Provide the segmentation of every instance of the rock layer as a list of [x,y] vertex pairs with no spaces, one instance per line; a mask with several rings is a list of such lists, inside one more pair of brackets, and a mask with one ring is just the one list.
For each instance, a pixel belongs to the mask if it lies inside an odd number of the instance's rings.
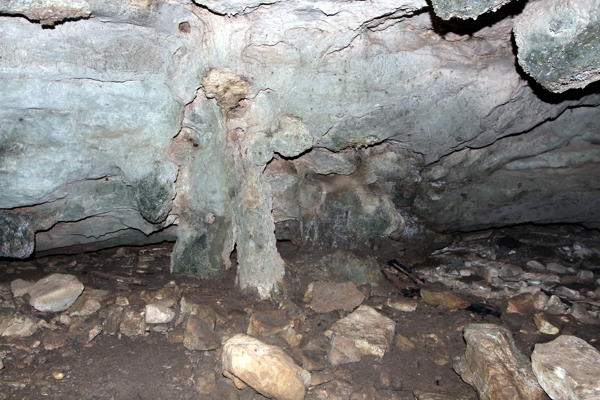
[[[507,1],[433,1],[433,10],[444,18],[488,13],[484,22],[445,22],[433,16],[426,0],[356,2],[231,0],[173,1],[19,0],[0,5],[0,193],[0,257],[27,258],[31,253],[177,240],[171,270],[210,278],[230,267],[230,252],[238,250],[238,284],[265,299],[280,292],[285,268],[275,246],[278,237],[311,249],[365,250],[391,246],[408,254],[418,247],[426,252],[448,243],[444,233],[523,223],[579,223],[591,228],[600,228],[597,143],[600,96],[595,87],[564,95],[550,95],[516,70],[512,42],[513,24],[521,66],[543,86],[555,92],[582,87],[597,79],[598,0],[548,3],[541,0],[500,13],[491,13]],[[38,23],[57,26],[43,30]]]

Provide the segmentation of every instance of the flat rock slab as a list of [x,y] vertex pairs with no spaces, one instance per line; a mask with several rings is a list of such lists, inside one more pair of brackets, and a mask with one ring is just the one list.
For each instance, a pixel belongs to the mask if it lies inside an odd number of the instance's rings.
[[533,371],[540,384],[549,396],[554,400],[567,400],[600,399],[600,352],[583,340],[577,337],[568,335],[562,335],[551,342],[543,344],[536,344],[531,357]]
[[309,305],[315,312],[326,313],[337,310],[352,311],[363,302],[365,297],[363,293],[357,289],[354,283],[350,282],[339,283],[333,282],[317,281],[310,284],[305,297],[313,297]]
[[29,289],[30,299],[30,304],[39,311],[48,312],[59,312],[68,309],[76,300],[80,296],[84,289],[84,285],[73,275],[61,274],[53,274],[36,282],[34,286]]
[[427,304],[433,306],[439,306],[449,310],[463,309],[469,307],[471,303],[455,294],[443,285],[439,284],[432,284],[421,288],[420,293],[422,300]]
[[466,343],[466,351],[454,368],[464,381],[474,387],[478,394],[480,400],[541,400],[546,397],[533,374],[529,361],[516,347],[511,334],[506,328],[493,324],[468,324],[464,330],[464,336]]
[[268,345],[250,336],[242,334],[237,334],[228,340],[223,347],[222,360],[223,370],[234,376],[264,396],[280,400],[303,400],[310,384],[311,378],[310,373],[294,363],[292,359],[278,347]]
[[363,355],[375,355],[381,357],[390,349],[394,338],[396,322],[380,314],[372,308],[362,304],[357,310],[345,317],[337,321],[326,333],[330,338],[333,334],[342,336],[353,341],[355,345]]

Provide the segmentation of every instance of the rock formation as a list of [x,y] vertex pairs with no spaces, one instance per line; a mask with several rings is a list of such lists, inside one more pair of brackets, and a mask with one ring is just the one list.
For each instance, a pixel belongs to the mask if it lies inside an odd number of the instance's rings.
[[[354,249],[387,245],[429,251],[446,240],[441,234],[521,223],[578,223],[590,228],[600,228],[598,164],[600,136],[598,78],[599,14],[598,0],[518,3],[434,0],[432,8],[423,0],[357,2],[232,0],[218,1],[14,0],[0,5],[0,244],[0,257],[26,258],[35,251],[64,251],[177,240],[172,260],[173,271],[210,277],[230,267],[229,254],[238,249],[238,284],[267,298],[278,291],[285,269],[275,246],[276,238],[290,240],[309,249]],[[453,17],[479,19],[475,21],[445,20]]]

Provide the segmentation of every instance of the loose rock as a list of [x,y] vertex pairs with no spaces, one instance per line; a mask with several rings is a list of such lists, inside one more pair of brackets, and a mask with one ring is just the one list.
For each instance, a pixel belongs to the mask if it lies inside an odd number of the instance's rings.
[[169,308],[158,304],[151,303],[146,306],[145,321],[146,323],[155,324],[163,324],[171,322],[175,316],[175,312]]
[[331,338],[331,344],[327,353],[327,357],[330,363],[335,366],[337,365],[356,362],[360,361],[362,357],[360,350],[356,346],[353,340],[334,333]]
[[190,315],[187,321],[185,330],[183,343],[186,348],[190,350],[213,350],[221,347],[221,341],[204,321],[195,315]]
[[531,370],[529,362],[516,347],[511,334],[506,328],[492,324],[468,324],[464,330],[464,336],[466,343],[466,351],[454,368],[464,381],[473,386],[477,392],[481,400],[514,400],[518,399],[527,400],[544,399],[544,392],[538,384]]
[[525,316],[533,313],[534,309],[533,299],[533,295],[530,293],[524,293],[511,298],[507,302],[506,313],[516,313]]
[[567,268],[563,266],[560,264],[553,262],[551,262],[546,265],[546,269],[550,271],[562,274],[564,274],[567,272]]
[[29,289],[30,299],[30,304],[39,311],[52,312],[56,312],[63,311],[69,308],[81,294],[84,290],[84,286],[74,275],[58,274],[53,274],[36,282],[34,286]]
[[354,283],[350,282],[339,283],[333,282],[316,281],[310,284],[305,297],[311,297],[310,307],[315,311],[321,313],[327,313],[336,310],[352,311],[363,302],[365,296],[362,292],[358,290]]
[[37,331],[37,325],[35,319],[17,312],[15,313],[8,309],[0,309],[0,336],[7,337],[14,337],[21,338],[30,336]]
[[93,314],[101,308],[101,304],[95,299],[90,297],[87,293],[85,293],[79,297],[68,310],[70,316],[88,316]]
[[543,264],[535,260],[531,260],[526,263],[526,265],[529,267],[533,269],[540,270],[545,270],[546,268]]
[[536,326],[541,333],[552,335],[557,335],[560,331],[560,321],[558,318],[554,318],[550,315],[542,313],[538,313],[533,316],[533,320]]
[[362,304],[357,310],[345,317],[337,321],[326,334],[331,337],[331,333],[342,336],[353,341],[355,345],[363,355],[367,355],[371,354],[381,357],[391,348],[395,332],[396,323],[392,320],[380,314],[372,308]]
[[146,326],[143,314],[133,309],[127,309],[123,313],[119,327],[120,333],[130,337],[142,335],[145,333]]
[[463,299],[450,291],[442,284],[431,284],[420,289],[420,294],[424,302],[432,306],[440,306],[448,310],[463,309],[469,307],[471,303],[468,301]]
[[289,327],[293,327],[293,319],[288,315],[287,311],[280,309],[272,310],[258,311],[253,313],[250,319],[247,331],[247,334],[256,337],[273,335],[281,332]]
[[409,298],[401,297],[388,298],[386,305],[390,307],[404,312],[412,312],[416,310],[418,304],[417,300]]
[[24,295],[29,292],[29,290],[36,284],[34,283],[25,281],[21,279],[17,279],[11,282],[11,289],[14,296],[18,296],[20,297]]
[[579,400],[600,398],[600,352],[583,340],[575,336],[563,335],[551,342],[544,344],[536,344],[531,357],[533,371],[540,384],[551,398],[564,400],[568,399]]
[[238,378],[263,395],[280,400],[302,400],[310,383],[311,377],[309,372],[296,365],[289,356],[277,347],[267,345],[249,335],[237,334],[226,342],[223,347],[222,359],[223,369]]

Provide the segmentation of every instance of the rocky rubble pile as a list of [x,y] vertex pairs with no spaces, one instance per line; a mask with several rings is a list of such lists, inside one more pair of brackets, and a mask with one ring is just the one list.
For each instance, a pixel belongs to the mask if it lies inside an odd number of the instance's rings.
[[[168,262],[168,251],[143,249],[137,254],[122,248],[105,261],[87,256],[66,264],[67,257],[8,264],[6,276],[24,276],[0,284],[0,400],[24,393],[70,398],[61,382],[74,381],[77,371],[70,367],[43,369],[46,360],[59,353],[65,360],[89,349],[104,346],[109,337],[128,343],[169,343],[190,365],[176,372],[188,398],[275,399],[474,399],[475,391],[480,399],[579,399],[599,397],[600,354],[597,349],[600,302],[598,263],[600,248],[595,242],[578,241],[553,247],[554,252],[533,251],[536,235],[505,231],[503,235],[487,234],[455,244],[433,254],[423,265],[402,268],[421,285],[413,297],[404,296],[387,281],[356,285],[337,271],[303,270],[290,259],[290,274],[284,295],[277,301],[258,301],[216,281],[204,287],[199,279],[172,276],[160,267]],[[32,271],[44,276],[32,280],[24,275]],[[31,367],[37,371],[32,378],[23,375]],[[427,383],[433,373],[436,384]]]

